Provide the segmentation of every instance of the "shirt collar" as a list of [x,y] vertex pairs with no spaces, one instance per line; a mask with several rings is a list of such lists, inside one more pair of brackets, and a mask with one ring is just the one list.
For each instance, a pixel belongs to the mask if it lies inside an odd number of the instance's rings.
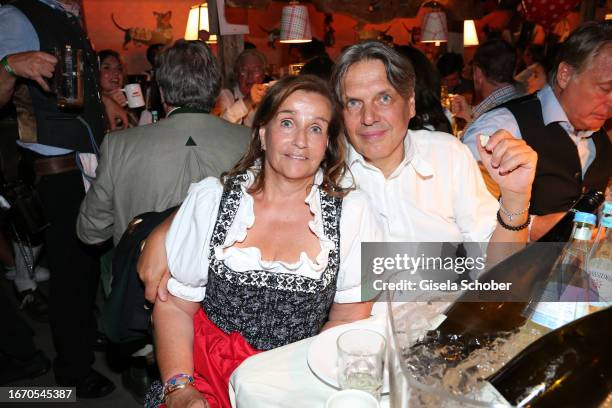
[[239,86],[236,84],[234,87],[234,96],[236,100],[244,98],[244,96],[240,90]]
[[571,124],[565,112],[553,91],[549,85],[546,85],[543,89],[538,92],[538,97],[541,103],[543,120],[546,126],[550,124],[550,123],[559,122],[564,129],[569,133],[576,133],[577,136],[582,137],[590,137],[595,132],[592,130],[587,130],[575,132],[574,128]]
[[[417,144],[415,142],[412,130],[408,130],[405,138],[404,139],[404,158],[388,178],[393,178],[397,176],[405,166],[410,165],[414,168],[417,173],[424,177],[429,177],[434,175],[433,167],[423,156],[419,151]],[[353,146],[349,144],[349,151],[347,157],[348,166],[351,167],[357,163],[368,168],[374,169],[380,172],[380,170],[367,162],[361,154],[355,150]],[[420,130],[424,132],[428,130]]]
[[569,120],[552,89],[548,84],[543,89],[538,92],[538,97],[540,100],[542,108],[542,114],[545,126],[555,122],[569,122]]

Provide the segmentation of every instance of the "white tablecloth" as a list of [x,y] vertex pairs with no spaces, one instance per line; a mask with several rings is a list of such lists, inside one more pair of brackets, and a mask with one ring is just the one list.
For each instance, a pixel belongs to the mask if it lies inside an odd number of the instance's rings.
[[[234,408],[314,408],[324,407],[327,399],[338,390],[324,383],[315,376],[310,369],[307,362],[308,349],[313,337],[272,350],[252,356],[246,360],[235,370],[230,379],[230,399]],[[377,323],[384,324],[384,316],[379,316],[366,320]],[[389,406],[388,397],[383,397],[381,404],[383,408]]]

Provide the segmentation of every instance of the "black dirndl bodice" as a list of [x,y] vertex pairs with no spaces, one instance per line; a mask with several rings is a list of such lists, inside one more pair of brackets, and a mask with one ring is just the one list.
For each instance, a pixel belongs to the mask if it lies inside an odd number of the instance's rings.
[[340,261],[339,247],[340,243],[340,222],[342,199],[331,197],[319,189],[324,230],[324,234],[332,240],[334,247],[329,254],[327,266],[318,280],[294,274],[255,270],[243,272],[232,271],[214,256],[214,248],[224,244],[227,232],[235,218],[243,193],[241,186],[247,179],[247,175],[243,174],[228,180],[221,199],[217,218],[210,243],[208,281],[202,307],[211,321],[226,333],[239,332],[252,347],[262,350],[267,350],[285,345],[318,334],[327,319],[336,291],[336,284]]

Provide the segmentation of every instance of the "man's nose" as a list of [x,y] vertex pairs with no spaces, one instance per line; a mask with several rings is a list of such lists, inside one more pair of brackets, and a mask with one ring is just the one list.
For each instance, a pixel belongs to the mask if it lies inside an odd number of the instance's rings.
[[378,117],[376,107],[372,104],[364,104],[364,106],[362,112],[362,123],[365,125],[371,125],[378,121]]

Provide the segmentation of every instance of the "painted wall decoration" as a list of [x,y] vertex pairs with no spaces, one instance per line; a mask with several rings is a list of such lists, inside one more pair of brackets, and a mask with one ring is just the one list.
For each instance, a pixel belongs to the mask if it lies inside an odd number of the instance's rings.
[[[138,74],[150,68],[145,56],[149,36],[153,37],[161,22],[153,12],[162,13],[171,12],[170,27],[166,27],[165,33],[172,36],[172,41],[183,38],[190,6],[198,3],[198,0],[144,0],[136,1],[114,0],[83,0],[83,10],[89,35],[96,49],[110,48],[119,52],[125,60],[129,74]],[[398,18],[390,22],[378,24],[359,24],[360,30],[355,30],[358,20],[343,14],[334,14],[332,19],[324,13],[317,10],[313,4],[308,4],[313,37],[327,41],[329,55],[334,58],[341,52],[342,48],[357,41],[361,30],[373,30],[390,35],[397,44],[408,44],[410,34],[404,27],[418,26],[421,18],[420,14],[415,18]],[[270,2],[265,9],[245,9],[248,18],[250,34],[245,36],[245,40],[254,43],[260,51],[264,53],[275,72],[292,62],[290,45],[270,41],[276,39],[281,13],[284,2]],[[216,45],[212,45],[212,50],[216,52]],[[126,33],[130,36],[126,43]],[[116,23],[112,21],[113,15]]]
[[145,53],[149,43],[168,43],[184,36],[189,10],[192,5],[199,2],[195,0],[142,0],[136,1],[114,0],[82,0],[82,8],[89,36],[95,48],[99,50],[106,49],[112,49],[120,53],[127,67],[127,72],[131,74],[139,74],[150,68],[146,60]]
[[141,43],[148,46],[155,44],[168,44],[172,41],[173,37],[172,27],[171,23],[172,11],[170,10],[166,12],[160,12],[154,11],[153,14],[156,19],[156,29],[151,29],[136,27],[122,28],[117,22],[113,14],[111,14],[111,19],[116,27],[124,33],[123,49],[127,49],[127,45],[132,41]]
[[[145,57],[147,44],[158,42],[173,41],[184,37],[185,29],[190,8],[200,0],[142,0],[136,1],[114,0],[82,0],[84,14],[89,35],[97,50],[109,48],[121,53],[130,74],[138,74],[150,68]],[[342,13],[331,14],[318,8],[324,4],[332,4],[321,0],[307,3],[313,36],[326,44],[328,54],[333,58],[339,55],[343,48],[358,41],[365,36],[391,41],[397,44],[412,44],[428,53],[435,51],[428,48],[433,46],[419,42],[421,21],[426,10],[420,7],[415,17],[409,18],[397,16],[392,20],[376,24],[363,21],[357,16],[353,17]],[[273,73],[278,73],[280,69],[294,62],[292,46],[275,42],[280,24],[281,11],[286,2],[262,0],[263,8],[242,9],[248,22],[250,33],[243,38],[254,44],[266,57]],[[370,1],[374,13],[382,13],[386,6],[384,1]],[[441,0],[447,8],[449,20],[453,9],[450,4],[459,4],[460,0]],[[395,0],[391,4],[401,5],[414,0]],[[334,3],[342,5],[352,3],[347,0],[341,0]],[[466,0],[464,4],[480,3],[480,0]],[[486,24],[490,27],[495,25],[493,21],[485,18]],[[227,5],[236,0],[226,0]],[[212,45],[212,49],[216,53],[216,45]],[[507,17],[504,13],[503,22]]]

